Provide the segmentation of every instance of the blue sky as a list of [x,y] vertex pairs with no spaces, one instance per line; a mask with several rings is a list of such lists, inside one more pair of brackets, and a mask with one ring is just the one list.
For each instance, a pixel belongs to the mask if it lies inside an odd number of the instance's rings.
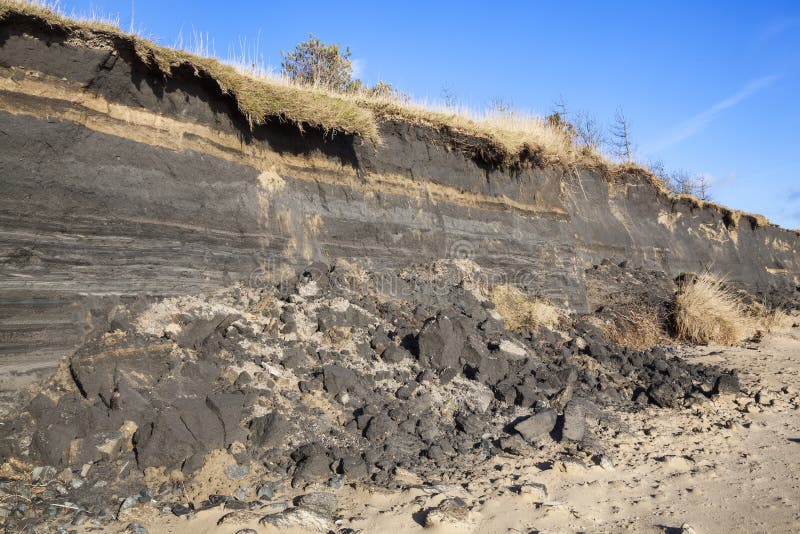
[[245,39],[251,48],[256,41],[263,61],[279,68],[281,50],[289,50],[313,33],[325,41],[350,46],[361,78],[370,84],[382,78],[420,99],[439,100],[446,85],[463,105],[481,108],[493,98],[503,98],[519,108],[545,115],[562,95],[571,112],[588,111],[607,124],[620,106],[630,120],[639,160],[662,159],[667,167],[711,175],[713,200],[739,209],[761,213],[782,226],[800,229],[800,2],[613,2],[444,2],[406,0],[394,3],[377,1],[313,2],[248,0],[220,2],[170,0],[60,0],[65,12],[97,12],[118,17],[121,27],[129,29],[132,10],[136,30],[166,45],[173,45],[181,32],[185,40],[194,32],[208,33],[218,55],[224,58]]

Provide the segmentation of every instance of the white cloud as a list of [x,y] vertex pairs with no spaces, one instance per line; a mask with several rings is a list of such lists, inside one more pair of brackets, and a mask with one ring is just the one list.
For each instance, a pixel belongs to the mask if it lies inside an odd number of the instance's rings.
[[716,103],[707,109],[695,115],[672,129],[664,137],[648,148],[645,152],[652,153],[660,151],[675,145],[698,133],[704,129],[725,110],[732,108],[779,80],[778,76],[773,75],[759,78],[750,81],[736,93]]

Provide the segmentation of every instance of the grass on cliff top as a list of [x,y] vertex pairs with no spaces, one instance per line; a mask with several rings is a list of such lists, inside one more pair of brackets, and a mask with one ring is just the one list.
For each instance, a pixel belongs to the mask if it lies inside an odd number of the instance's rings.
[[453,109],[403,101],[390,97],[373,97],[364,92],[342,94],[320,88],[293,84],[279,77],[224,63],[199,50],[200,55],[158,45],[135,34],[122,31],[114,21],[93,16],[88,20],[75,20],[64,15],[55,1],[42,0],[36,1],[0,0],[0,21],[15,15],[24,15],[66,33],[73,40],[85,42],[89,46],[113,46],[121,41],[130,43],[141,60],[168,76],[178,67],[186,64],[216,80],[222,90],[235,97],[240,110],[252,125],[260,124],[273,117],[278,117],[301,126],[310,125],[327,131],[354,134],[379,143],[378,119],[394,119],[427,126],[453,134],[476,138],[495,150],[500,156],[498,163],[511,163],[523,152],[538,154],[544,161],[568,164],[580,163],[616,166],[597,153],[576,145],[571,138],[558,128],[551,127],[540,117],[518,113],[478,113],[465,109]]
[[300,128],[313,127],[332,133],[353,134],[380,144],[378,120],[392,119],[428,127],[446,134],[452,143],[468,157],[477,157],[496,166],[511,166],[532,159],[541,163],[594,168],[610,179],[625,175],[635,175],[652,184],[664,195],[676,201],[688,201],[692,206],[716,208],[735,226],[741,217],[748,217],[754,226],[765,226],[769,223],[763,216],[749,215],[690,197],[671,195],[664,183],[649,170],[635,163],[618,163],[609,160],[601,153],[578,143],[565,129],[549,124],[541,117],[517,112],[479,113],[472,110],[432,106],[421,103],[407,102],[391,97],[375,97],[363,92],[342,94],[316,87],[293,84],[282,78],[250,67],[251,62],[235,60],[226,64],[210,55],[207,48],[195,47],[197,53],[161,46],[134,33],[126,33],[118,27],[118,21],[91,15],[88,19],[78,20],[65,16],[56,0],[0,0],[0,22],[15,16],[21,16],[66,34],[70,41],[82,43],[89,47],[113,48],[121,44],[129,44],[143,62],[168,77],[180,67],[187,66],[215,80],[221,90],[234,98],[240,111],[252,126],[263,124],[274,117],[295,124]]

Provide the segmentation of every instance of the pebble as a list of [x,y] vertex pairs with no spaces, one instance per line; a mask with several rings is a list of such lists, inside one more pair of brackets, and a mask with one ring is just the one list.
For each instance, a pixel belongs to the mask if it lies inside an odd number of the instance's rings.
[[126,526],[126,531],[135,534],[148,534],[148,530],[144,526],[139,523],[131,523]]
[[119,508],[119,512],[129,509],[138,504],[139,504],[139,495],[134,495],[128,497],[122,501]]
[[252,489],[252,487],[248,487],[240,486],[234,494],[235,498],[241,501],[246,501],[250,492]]
[[339,489],[343,486],[344,480],[344,476],[338,475],[329,479],[327,483],[328,487],[335,489]]
[[192,511],[190,508],[180,503],[175,503],[169,510],[176,516],[182,516],[190,514]]
[[259,499],[265,500],[269,500],[273,498],[275,493],[275,489],[273,483],[265,483],[258,486],[256,490],[256,494]]
[[224,471],[226,476],[231,480],[241,480],[249,474],[250,470],[248,465],[233,464],[227,467],[226,467]]

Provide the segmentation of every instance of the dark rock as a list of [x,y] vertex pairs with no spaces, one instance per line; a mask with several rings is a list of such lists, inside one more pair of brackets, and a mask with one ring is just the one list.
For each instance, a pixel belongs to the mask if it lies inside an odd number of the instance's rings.
[[318,481],[327,480],[331,473],[330,467],[331,461],[329,457],[324,454],[317,453],[306,457],[298,462],[293,478],[293,485],[297,486],[299,484]]
[[397,431],[397,424],[388,415],[382,414],[378,414],[370,419],[369,423],[365,430],[364,435],[368,440],[374,443],[382,442],[390,434]]
[[738,377],[736,373],[726,373],[719,376],[716,381],[714,388],[714,393],[722,395],[737,395],[740,391],[740,385]]
[[557,420],[557,413],[551,409],[545,409],[515,424],[514,428],[528,443],[535,443],[546,437],[555,427]]
[[361,456],[355,455],[349,455],[351,456],[346,456],[341,459],[341,468],[342,472],[348,479],[357,480],[361,480],[367,478],[369,474],[367,464]]
[[285,441],[290,425],[287,419],[277,412],[272,412],[264,416],[252,419],[249,425],[250,433],[250,439],[254,446],[261,448],[271,448],[277,446]]
[[586,428],[585,409],[584,405],[580,402],[573,400],[567,404],[564,410],[563,418],[562,439],[578,442],[582,440],[584,436]]
[[347,391],[355,385],[357,380],[357,376],[355,372],[349,369],[336,365],[327,365],[323,367],[324,383],[325,390],[329,393],[334,396],[343,391]]
[[647,393],[653,403],[662,408],[669,408],[678,406],[683,397],[683,393],[671,383],[662,382],[662,383],[652,385],[648,390]]
[[241,423],[247,397],[240,392],[232,393],[219,393],[209,394],[206,398],[206,404],[211,411],[216,415],[223,427],[223,441],[225,448],[235,441],[245,442],[246,432],[242,426]]
[[424,324],[418,338],[420,364],[436,369],[454,368],[458,367],[464,340],[454,328],[452,321],[446,315],[440,314],[435,318],[430,319]]
[[385,361],[389,363],[399,363],[403,361],[412,357],[411,353],[404,348],[391,343],[383,352],[380,357]]
[[171,511],[174,515],[179,516],[183,516],[192,513],[192,510],[188,507],[180,503],[176,503],[171,507]]

